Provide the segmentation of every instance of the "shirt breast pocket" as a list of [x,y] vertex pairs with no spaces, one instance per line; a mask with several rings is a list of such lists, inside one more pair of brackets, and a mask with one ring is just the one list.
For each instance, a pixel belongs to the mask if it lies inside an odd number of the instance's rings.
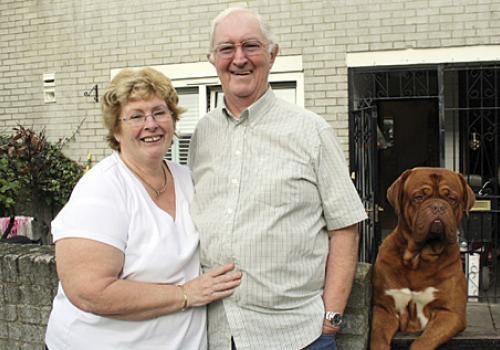
[[317,191],[315,185],[315,178],[310,165],[306,163],[295,160],[283,158],[275,158],[268,160],[262,157],[259,161],[253,172],[248,172],[252,177],[249,182],[255,201],[270,207],[278,208],[299,203],[306,203],[313,200]]

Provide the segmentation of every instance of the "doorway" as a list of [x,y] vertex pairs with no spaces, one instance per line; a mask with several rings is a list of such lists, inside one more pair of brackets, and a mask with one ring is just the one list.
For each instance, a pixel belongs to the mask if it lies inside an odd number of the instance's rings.
[[379,216],[382,239],[394,228],[397,222],[394,210],[387,200],[386,195],[387,190],[403,171],[414,167],[429,166],[439,166],[439,121],[438,100],[434,98],[425,99],[404,99],[377,101],[378,117],[377,144],[379,164],[378,169],[378,192],[380,196],[379,202],[381,209]]

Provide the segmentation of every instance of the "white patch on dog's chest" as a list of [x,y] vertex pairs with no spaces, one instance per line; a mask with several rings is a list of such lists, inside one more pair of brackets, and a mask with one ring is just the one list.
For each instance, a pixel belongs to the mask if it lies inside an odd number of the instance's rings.
[[395,303],[395,307],[398,313],[397,317],[398,316],[405,313],[408,305],[412,300],[416,305],[417,316],[423,329],[428,324],[428,318],[424,315],[423,310],[426,305],[431,302],[435,299],[434,293],[438,291],[435,287],[429,287],[424,290],[417,292],[411,290],[407,288],[397,289],[390,289],[386,290],[386,295],[393,297]]

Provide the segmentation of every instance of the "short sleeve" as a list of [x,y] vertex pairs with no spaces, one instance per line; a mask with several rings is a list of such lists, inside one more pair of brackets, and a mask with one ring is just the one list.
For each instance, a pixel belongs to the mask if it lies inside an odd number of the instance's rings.
[[319,131],[319,144],[317,158],[315,163],[318,180],[318,187],[322,200],[324,213],[328,230],[340,229],[351,225],[366,219],[366,212],[353,183],[350,177],[345,159],[341,148],[334,134],[334,130],[330,127],[326,127]]
[[51,228],[54,241],[66,238],[73,237],[90,239],[111,245],[124,252],[126,247],[129,219],[124,208],[125,195],[115,176],[100,172],[94,173],[88,172],[75,187],[70,199],[52,222]]

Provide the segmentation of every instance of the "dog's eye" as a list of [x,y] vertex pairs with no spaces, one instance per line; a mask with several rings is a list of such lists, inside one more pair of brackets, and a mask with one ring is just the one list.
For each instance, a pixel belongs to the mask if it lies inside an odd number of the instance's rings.
[[419,203],[423,201],[424,200],[424,196],[422,195],[417,195],[413,197],[413,202],[415,203]]
[[456,204],[457,203],[457,199],[454,197],[448,197],[448,201],[452,204]]

